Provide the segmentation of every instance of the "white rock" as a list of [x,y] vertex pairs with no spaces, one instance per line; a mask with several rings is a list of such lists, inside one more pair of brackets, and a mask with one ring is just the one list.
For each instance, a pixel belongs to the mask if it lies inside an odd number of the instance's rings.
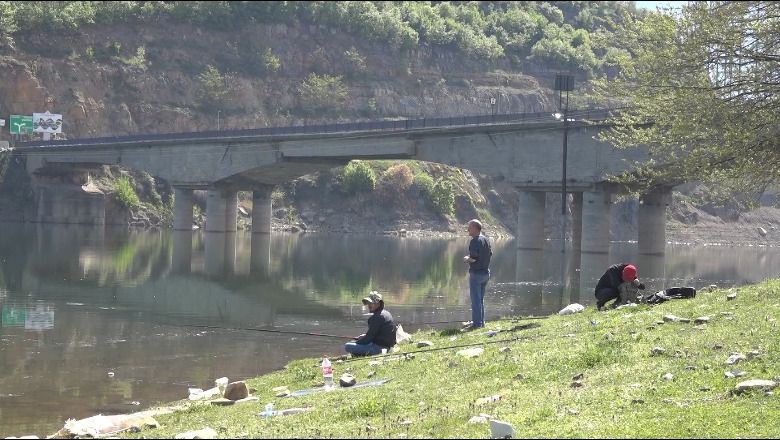
[[584,306],[578,303],[574,303],[567,306],[558,312],[559,315],[566,315],[581,312],[584,310]]
[[515,436],[515,430],[511,424],[509,423],[496,420],[490,420],[490,424],[491,434],[492,438],[510,438]]
[[190,431],[178,434],[175,437],[175,439],[217,439],[217,433],[214,429],[210,428],[205,428],[200,430]]
[[732,353],[727,359],[725,362],[726,365],[732,365],[736,364],[742,360],[748,359],[747,358],[744,354],[738,353]]
[[769,390],[775,388],[777,385],[777,383],[771,380],[757,379],[750,380],[741,382],[735,386],[735,391],[743,391],[751,389],[762,389]]

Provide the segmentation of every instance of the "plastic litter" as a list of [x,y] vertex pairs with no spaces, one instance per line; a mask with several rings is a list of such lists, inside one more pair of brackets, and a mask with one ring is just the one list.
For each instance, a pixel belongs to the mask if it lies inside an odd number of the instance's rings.
[[581,312],[585,309],[583,305],[576,303],[574,303],[567,306],[558,312],[559,315],[566,315]]
[[263,412],[259,413],[259,415],[264,417],[277,416],[276,411],[274,411],[274,407],[273,403],[269,403],[265,405],[265,408]]
[[479,356],[483,353],[484,349],[480,347],[476,347],[474,348],[461,350],[455,353],[462,356],[473,358]]

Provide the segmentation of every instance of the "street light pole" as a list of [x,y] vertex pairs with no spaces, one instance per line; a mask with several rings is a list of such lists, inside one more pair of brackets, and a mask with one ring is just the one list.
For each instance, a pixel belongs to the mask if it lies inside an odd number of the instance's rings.
[[559,111],[561,104],[561,99],[562,91],[566,91],[566,102],[562,109],[563,119],[563,141],[562,164],[561,204],[562,226],[562,246],[565,251],[566,233],[566,219],[567,185],[566,181],[567,175],[567,160],[568,138],[568,103],[569,91],[574,90],[574,79],[572,75],[560,74],[556,74],[555,83],[555,89],[559,91]]
[[221,130],[220,129],[220,116],[221,110],[218,110],[217,115],[217,131]]

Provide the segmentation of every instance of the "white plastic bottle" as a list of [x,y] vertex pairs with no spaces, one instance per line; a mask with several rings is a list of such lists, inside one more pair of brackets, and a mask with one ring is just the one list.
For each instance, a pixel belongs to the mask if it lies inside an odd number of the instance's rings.
[[332,389],[333,387],[333,373],[331,363],[327,355],[324,355],[321,365],[323,375],[324,383],[325,388]]

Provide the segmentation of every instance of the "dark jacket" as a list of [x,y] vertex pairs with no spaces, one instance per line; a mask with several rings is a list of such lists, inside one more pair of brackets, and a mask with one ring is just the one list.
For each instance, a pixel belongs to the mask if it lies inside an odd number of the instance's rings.
[[614,264],[608,268],[599,280],[595,288],[596,292],[604,288],[614,288],[616,291],[623,282],[622,275],[623,270],[629,263],[621,263],[619,264]]
[[[618,290],[620,285],[624,282],[622,275],[624,268],[630,264],[628,263],[620,263],[618,264],[614,264],[608,268],[599,280],[594,290],[597,292],[602,289],[607,288]],[[642,282],[639,287],[640,290],[644,290],[645,286]]]
[[366,334],[357,339],[354,343],[361,344],[366,344],[373,343],[381,346],[385,348],[390,348],[396,344],[396,327],[392,316],[388,311],[384,310],[384,304],[382,303],[379,308],[375,310],[368,320],[368,329]]
[[492,249],[489,241],[485,235],[481,234],[472,238],[469,243],[469,256],[476,261],[469,263],[469,273],[485,275],[489,273],[489,266],[492,255]]

